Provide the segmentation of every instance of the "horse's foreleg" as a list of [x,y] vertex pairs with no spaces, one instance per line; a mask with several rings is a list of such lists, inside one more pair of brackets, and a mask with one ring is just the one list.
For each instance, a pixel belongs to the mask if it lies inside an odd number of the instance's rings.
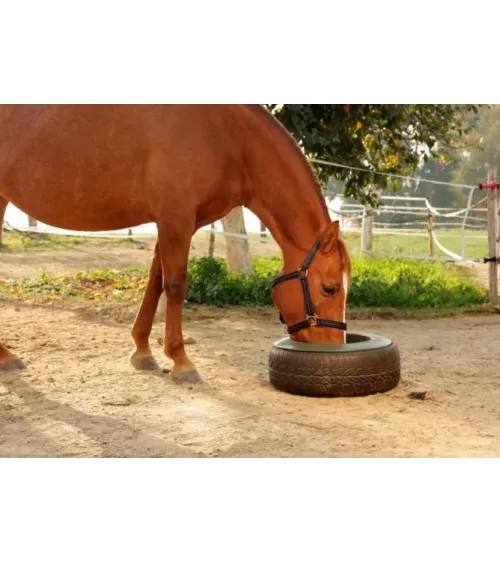
[[135,343],[136,349],[131,358],[131,363],[135,368],[143,370],[154,370],[160,368],[152,354],[149,344],[149,340],[155,315],[157,310],[159,300],[163,290],[162,267],[159,252],[159,246],[157,241],[155,248],[153,259],[150,269],[147,287],[138,313],[132,331],[132,337]]
[[9,351],[1,342],[0,345],[0,371],[7,371],[24,369],[26,367],[23,361],[14,354]]
[[175,362],[172,371],[173,378],[181,383],[196,382],[202,381],[195,367],[186,354],[184,344],[182,330],[182,315],[187,286],[187,268],[192,232],[187,228],[182,235],[178,234],[174,237],[164,233],[159,228],[159,246],[163,275],[163,286],[166,296],[166,313],[164,347],[165,354]]
[[7,207],[9,202],[4,198],[0,195],[0,247],[2,244],[3,229],[3,225],[6,209]]

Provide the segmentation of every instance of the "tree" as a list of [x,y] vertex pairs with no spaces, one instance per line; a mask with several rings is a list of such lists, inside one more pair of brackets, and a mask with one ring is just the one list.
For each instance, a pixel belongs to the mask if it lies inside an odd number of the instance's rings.
[[[309,158],[330,161],[343,165],[362,169],[339,168],[313,163],[320,180],[326,182],[332,178],[344,182],[344,195],[377,207],[379,193],[387,187],[397,190],[402,182],[374,173],[379,172],[413,176],[419,166],[437,156],[443,163],[453,160],[455,148],[465,146],[464,139],[475,123],[474,119],[480,106],[474,105],[440,105],[420,104],[416,105],[382,104],[378,105],[324,104],[265,104],[296,140]],[[228,263],[231,271],[252,272],[250,249],[247,241],[226,236]],[[246,234],[242,209],[238,208],[222,221],[225,231]]]
[[212,223],[211,225],[209,239],[208,256],[212,258],[214,257],[215,251],[215,223]]
[[434,184],[426,181],[428,179],[443,182],[450,183],[454,182],[454,175],[460,163],[460,153],[455,153],[452,162],[444,159],[433,159],[428,161],[419,169],[418,174],[420,180],[415,195],[430,198],[434,207],[462,207],[466,206],[469,193],[460,188]]
[[485,108],[480,108],[478,122],[472,131],[469,136],[470,144],[470,149],[464,152],[453,175],[453,181],[470,185],[474,185],[487,179],[487,170],[486,165],[491,164],[498,165],[497,176],[500,175],[500,105],[494,105],[487,109]]
[[447,160],[453,159],[452,150],[464,145],[464,139],[473,127],[479,105],[382,104],[266,104],[268,108],[295,138],[309,158],[330,161],[350,167],[367,169],[371,172],[334,167],[313,163],[320,180],[327,181],[331,176],[345,182],[345,197],[353,197],[362,202],[377,205],[377,196],[370,187],[399,189],[400,182],[374,173],[383,172],[401,175],[413,175],[421,163],[435,157]]

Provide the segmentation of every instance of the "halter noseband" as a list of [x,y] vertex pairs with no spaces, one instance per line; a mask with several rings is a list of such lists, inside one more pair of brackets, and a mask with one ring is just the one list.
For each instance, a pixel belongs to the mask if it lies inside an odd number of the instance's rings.
[[[273,281],[272,288],[282,283],[290,280],[299,279],[301,283],[303,294],[306,313],[306,319],[286,328],[290,335],[291,334],[312,326],[327,327],[347,331],[347,323],[320,318],[315,314],[307,280],[308,274],[308,270],[316,254],[320,247],[320,237],[318,237],[305,259],[300,268],[296,271],[280,276]],[[284,317],[280,311],[280,321],[285,325]]]

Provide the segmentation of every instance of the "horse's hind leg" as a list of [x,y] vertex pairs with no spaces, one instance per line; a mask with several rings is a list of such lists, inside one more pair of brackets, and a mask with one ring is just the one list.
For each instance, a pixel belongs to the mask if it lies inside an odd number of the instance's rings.
[[24,369],[26,367],[23,361],[14,354],[9,351],[1,342],[0,345],[0,371],[7,371]]
[[149,340],[155,315],[157,310],[159,300],[163,290],[162,269],[159,251],[159,245],[157,241],[155,248],[153,259],[150,269],[147,287],[138,313],[132,331],[132,337],[135,343],[136,349],[131,358],[132,365],[138,369],[145,370],[154,370],[160,368],[152,354],[149,344]]

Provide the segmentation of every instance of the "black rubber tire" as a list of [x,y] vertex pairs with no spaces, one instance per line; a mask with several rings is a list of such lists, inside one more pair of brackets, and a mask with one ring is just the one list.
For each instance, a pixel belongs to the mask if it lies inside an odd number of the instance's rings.
[[349,397],[370,395],[389,391],[399,384],[401,371],[399,350],[396,345],[387,339],[380,338],[380,347],[377,347],[377,335],[368,335],[371,340],[371,349],[338,351],[331,353],[323,351],[305,351],[305,344],[301,350],[285,349],[279,345],[281,341],[272,346],[269,356],[269,375],[271,384],[278,390],[293,394],[314,397]]

